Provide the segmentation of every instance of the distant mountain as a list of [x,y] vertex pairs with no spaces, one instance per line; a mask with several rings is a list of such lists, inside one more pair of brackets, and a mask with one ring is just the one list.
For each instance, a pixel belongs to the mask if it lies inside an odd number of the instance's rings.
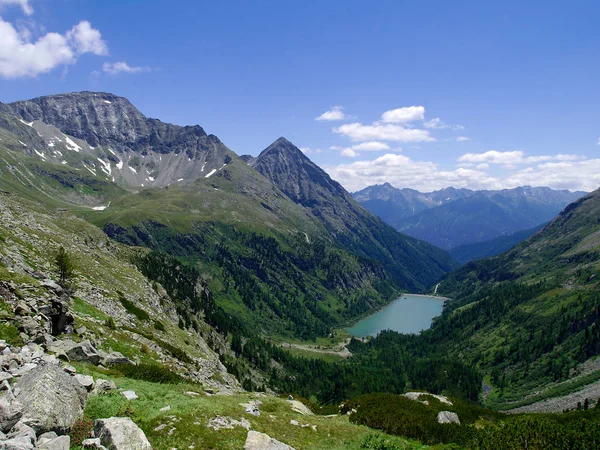
[[411,236],[425,240],[444,249],[451,249],[459,246],[489,241],[497,237],[504,236],[535,227],[550,220],[565,206],[585,194],[581,192],[559,191],[544,187],[532,187],[528,186],[496,191],[477,191],[448,188],[428,193],[423,193],[407,189],[397,189],[388,184],[367,187],[353,195],[362,205],[382,218],[396,229]]
[[501,254],[527,239],[542,229],[548,223],[544,223],[531,229],[516,232],[510,235],[498,237],[489,241],[479,243],[462,245],[449,250],[450,255],[459,263],[464,264],[473,260],[495,256]]
[[327,173],[315,164],[294,145],[284,138],[280,138],[264,150],[252,164],[253,168],[270,180],[286,195],[296,203],[308,209],[329,231],[337,242],[364,258],[381,261],[394,277],[400,279],[405,286],[416,290],[426,285],[427,281],[434,279],[436,274],[450,270],[454,263],[445,253],[425,242],[416,240],[398,233],[380,219],[361,207],[339,183],[331,179]]

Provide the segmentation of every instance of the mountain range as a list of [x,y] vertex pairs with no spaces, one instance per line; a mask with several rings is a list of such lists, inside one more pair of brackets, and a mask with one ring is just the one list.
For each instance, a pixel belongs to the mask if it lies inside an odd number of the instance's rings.
[[[450,188],[428,193],[377,185],[352,195],[285,138],[277,139],[257,156],[239,156],[199,126],[182,127],[147,118],[125,99],[111,94],[85,92],[44,97],[0,106],[0,341],[3,384],[1,441],[15,439],[43,447],[46,439],[66,439],[43,431],[71,432],[71,448],[93,432],[89,419],[132,418],[155,448],[240,448],[256,428],[301,448],[422,448],[422,444],[472,448],[519,448],[527,441],[535,448],[594,448],[599,439],[599,408],[588,408],[599,399],[600,305],[598,294],[600,270],[600,190],[587,194],[527,187],[501,191],[474,191]],[[433,288],[446,298],[443,312],[428,329],[414,336],[386,330],[370,340],[351,339],[344,331],[347,324],[385,306],[401,292],[430,292]],[[396,215],[411,233],[430,222],[430,233],[455,256],[425,241],[402,234],[360,204],[378,211],[389,222]],[[43,378],[48,370],[61,378],[61,390],[48,388]],[[65,280],[59,267],[61,253],[72,265]],[[54,410],[69,417],[70,422],[56,428]],[[497,234],[492,240],[468,244],[470,234],[479,239]],[[563,415],[526,414],[532,412],[559,412],[576,408]],[[19,398],[43,398],[44,402],[19,402]],[[43,403],[54,413],[35,411]],[[526,413],[508,416],[495,410]],[[282,444],[266,435],[256,438]]]
[[1,175],[4,186],[31,197],[40,197],[46,204],[70,211],[102,228],[110,237],[124,243],[164,251],[203,268],[216,298],[232,312],[274,334],[291,334],[307,338],[326,333],[333,326],[382,305],[402,291],[424,291],[441,276],[456,266],[452,258],[445,252],[425,242],[400,234],[360,206],[343,188],[285,138],[278,139],[248,164],[213,135],[207,135],[200,126],[182,127],[147,118],[126,99],[105,93],[84,92],[44,97],[0,105]]
[[[568,204],[583,196],[585,192],[572,192],[565,190],[555,190],[545,187],[535,187],[525,186],[512,189],[475,191],[467,189],[446,188],[438,191],[423,193],[410,189],[398,189],[388,183],[381,185],[371,186],[353,194],[354,198],[366,208],[400,231],[409,235],[426,241],[446,250],[465,245],[481,243],[536,227],[550,220]],[[479,256],[492,256],[488,252]]]

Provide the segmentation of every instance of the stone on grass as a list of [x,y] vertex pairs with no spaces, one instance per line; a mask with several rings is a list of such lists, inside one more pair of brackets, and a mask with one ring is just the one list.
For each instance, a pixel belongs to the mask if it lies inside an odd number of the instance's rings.
[[438,423],[443,424],[455,423],[460,425],[460,421],[458,416],[456,413],[448,411],[440,411],[437,416],[437,419]]
[[300,414],[309,416],[313,415],[313,412],[305,405],[301,402],[296,400],[288,400],[291,406],[292,411],[296,412]]
[[122,395],[128,400],[134,400],[139,398],[137,394],[134,391],[130,390],[128,391],[122,391],[121,394]]
[[248,433],[246,441],[244,446],[244,450],[294,450],[293,448],[271,437],[266,434],[250,430]]
[[92,364],[98,364],[100,361],[100,355],[94,347],[87,341],[83,341],[85,342],[78,343],[72,346],[65,352],[69,359],[73,361],[77,361],[88,362]]
[[94,429],[95,436],[100,439],[101,444],[110,450],[151,450],[152,448],[144,433],[130,418],[115,417],[95,420]]
[[111,352],[110,354],[106,355],[102,358],[102,364],[108,367],[112,365],[125,364],[133,364],[129,359],[119,352]]
[[90,391],[94,388],[94,381],[92,376],[76,374],[75,376],[74,374],[74,379],[85,389],[89,392]]
[[75,379],[63,371],[59,366],[51,364],[40,364],[37,368],[23,375],[16,385],[19,392],[16,397],[23,406],[23,421],[39,433],[49,431],[56,431],[60,433],[67,433],[72,425],[83,417],[87,395],[85,389],[81,387]]

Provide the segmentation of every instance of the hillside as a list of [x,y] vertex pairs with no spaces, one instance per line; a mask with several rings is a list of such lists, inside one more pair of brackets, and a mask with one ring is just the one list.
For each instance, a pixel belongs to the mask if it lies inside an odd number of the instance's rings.
[[[326,335],[337,325],[387,303],[400,291],[422,291],[456,265],[451,257],[433,246],[401,235],[365,211],[335,182],[329,181],[339,189],[327,193],[330,204],[350,205],[348,218],[341,221],[344,233],[332,226],[333,215],[320,215],[286,195],[279,186],[249,166],[215,137],[206,134],[200,126],[182,127],[147,118],[125,99],[111,94],[84,92],[43,97],[1,106],[0,182],[7,190],[59,209],[69,211],[102,228],[108,236],[123,243],[165,252],[201,269],[217,303],[266,334],[292,336],[308,339]],[[320,182],[309,177],[295,182],[308,190],[321,189]],[[353,229],[361,230],[360,240],[352,233]],[[311,162],[311,170],[325,174]]]
[[485,258],[498,255],[507,251],[519,243],[524,241],[545,227],[546,223],[530,229],[516,232],[512,234],[498,237],[489,241],[485,241],[480,243],[462,245],[448,250],[452,257],[460,264],[465,264],[473,260]]
[[600,213],[600,191],[595,191],[566,207],[549,225],[526,241],[500,256],[472,262],[446,277],[439,286],[439,292],[454,299],[429,334],[429,339],[437,340],[450,351],[461,355],[489,376],[496,390],[492,401],[505,408],[533,402],[540,399],[574,391],[598,379],[598,372],[590,371],[585,363],[600,353],[598,278],[600,273],[599,254],[600,246],[598,217]]
[[474,191],[466,189],[445,189],[428,193],[422,193],[408,189],[397,189],[388,184],[378,186],[372,186],[354,194],[355,199],[372,212],[401,232],[426,241],[446,250],[465,245],[482,243],[504,236],[536,227],[550,220],[568,204],[586,194],[582,192],[557,191],[548,188],[527,186],[497,191]]

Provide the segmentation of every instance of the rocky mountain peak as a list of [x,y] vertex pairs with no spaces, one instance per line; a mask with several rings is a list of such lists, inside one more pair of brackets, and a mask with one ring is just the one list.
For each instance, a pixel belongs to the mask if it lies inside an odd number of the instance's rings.
[[335,195],[345,197],[349,195],[340,184],[330,178],[326,172],[314,163],[297,147],[282,136],[260,153],[253,166],[260,173],[272,181],[289,197],[297,203],[307,206],[313,205],[325,196]]

